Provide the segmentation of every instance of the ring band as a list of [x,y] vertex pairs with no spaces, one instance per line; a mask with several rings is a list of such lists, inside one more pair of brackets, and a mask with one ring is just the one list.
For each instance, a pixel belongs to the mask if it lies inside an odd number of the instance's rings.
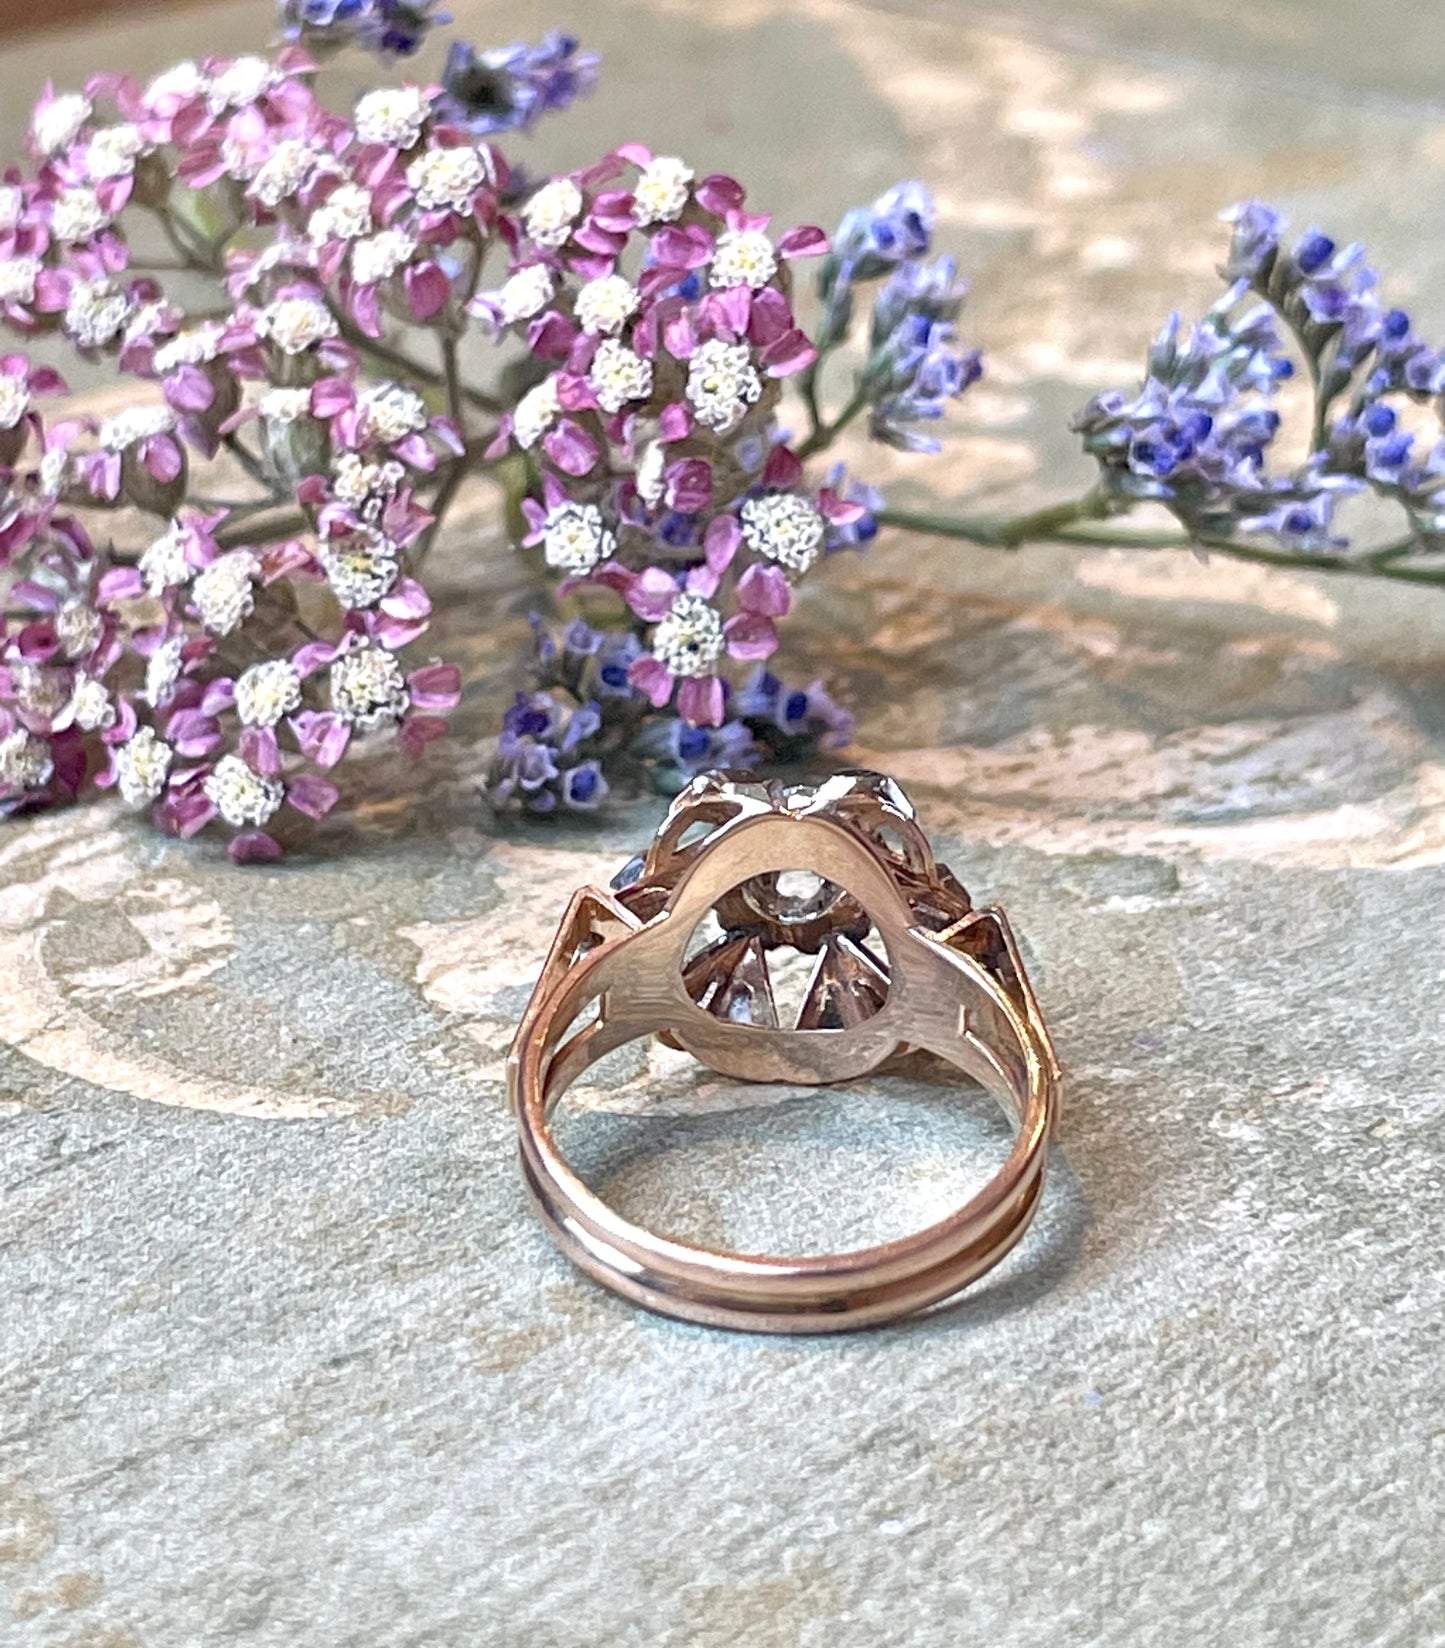
[[[587,887],[573,895],[507,1060],[509,1091],[519,1130],[523,1178],[545,1226],[564,1253],[598,1282],[648,1310],[707,1325],[772,1333],[835,1332],[894,1321],[952,1297],[1000,1261],[1021,1238],[1037,1209],[1060,1103],[1058,1063],[1008,925],[998,909],[974,909],[964,888],[934,857],[903,791],[885,777],[856,772],[836,775],[815,789],[787,789],[735,775],[704,774],[678,796],[645,856],[626,865],[609,890]],[[652,1033],[726,1077],[819,1085],[865,1075],[902,1047],[936,1054],[988,1089],[1017,1128],[1013,1146],[994,1179],[958,1211],[912,1236],[844,1254],[789,1259],[711,1251],[657,1235],[622,1218],[581,1181],[557,1148],[548,1120],[568,1087],[595,1061],[626,1042]],[[818,956],[796,1029],[779,1027],[765,958],[780,946]],[[699,923],[715,908],[722,935],[694,955],[688,946]],[[787,873],[803,869],[816,883],[810,898],[786,892]]]

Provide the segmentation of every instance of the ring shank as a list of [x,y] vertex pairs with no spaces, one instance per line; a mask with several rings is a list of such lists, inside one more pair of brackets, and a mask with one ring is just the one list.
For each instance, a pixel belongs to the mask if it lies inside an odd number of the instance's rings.
[[[660,1236],[624,1219],[582,1182],[559,1151],[549,1117],[571,1084],[602,1055],[639,1036],[670,1029],[684,1044],[706,1016],[682,991],[675,968],[648,993],[613,985],[637,976],[628,963],[646,929],[605,938],[538,991],[519,1030],[509,1070],[525,1183],[554,1240],[577,1265],[599,1282],[644,1308],[707,1325],[774,1333],[835,1332],[897,1320],[953,1296],[998,1263],[1022,1237],[1037,1209],[1058,1103],[1057,1069],[1040,1027],[998,974],[931,932],[913,926],[889,934],[890,985],[887,1002],[868,1026],[878,1062],[897,1046],[916,1047],[938,1055],[987,1088],[1018,1129],[1012,1148],[994,1178],[960,1210],[914,1235],[855,1252],[792,1258],[713,1252]],[[798,1037],[799,1056],[821,1061],[860,1030],[780,1032],[736,1024],[722,1027],[737,1039]],[[573,1028],[595,1001],[599,1014],[581,1029]]]

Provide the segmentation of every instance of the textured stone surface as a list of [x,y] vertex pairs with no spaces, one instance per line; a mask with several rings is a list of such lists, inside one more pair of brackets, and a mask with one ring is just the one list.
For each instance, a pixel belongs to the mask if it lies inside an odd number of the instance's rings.
[[[165,844],[103,806],[6,827],[0,851],[0,1641],[23,1648],[916,1648],[1245,1644],[1410,1648],[1445,1641],[1443,1438],[1445,602],[1348,584],[1105,552],[994,557],[945,545],[885,544],[815,588],[794,651],[845,676],[862,710],[861,756],[908,784],[958,872],[1015,918],[1070,1074],[1069,1112],[1046,1210],[1025,1246],[961,1309],[851,1342],[749,1342],[643,1318],[573,1278],[531,1223],[516,1180],[499,1076],[503,1050],[567,888],[607,872],[652,826],[642,806],[601,830],[492,830],[472,794],[507,660],[522,642],[527,592],[484,511],[446,547],[447,648],[470,662],[463,768],[419,800],[389,799],[385,773],[312,860],[236,872],[206,846]],[[627,133],[737,167],[783,215],[822,217],[907,171],[938,183],[946,237],[977,275],[971,320],[994,365],[949,456],[899,481],[915,499],[988,485],[1027,504],[1081,477],[1060,422],[1091,389],[1128,376],[1162,310],[1205,298],[1220,204],[1255,189],[1370,239],[1424,320],[1445,331],[1445,117],[1436,82],[1445,18],[1413,5],[996,5],[961,28],[956,7],[785,0],[575,4],[549,14],[584,24],[620,90],[545,137],[544,153],[574,160]],[[686,1234],[782,1249],[868,1239],[929,1218],[987,1175],[1004,1135],[985,1107],[915,1083],[802,1096],[687,1079],[641,1051],[567,1123],[589,1173],[625,1206]],[[110,62],[241,46],[264,24],[261,4],[186,13],[118,35]],[[93,39],[11,53],[3,122],[59,58],[90,66]],[[493,38],[527,29],[531,6],[454,7]]]

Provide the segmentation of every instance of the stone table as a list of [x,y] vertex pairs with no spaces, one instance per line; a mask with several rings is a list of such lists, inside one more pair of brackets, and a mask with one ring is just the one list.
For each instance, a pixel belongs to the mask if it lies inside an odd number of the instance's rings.
[[[754,1341],[640,1316],[572,1275],[528,1216],[514,1169],[500,1061],[566,889],[607,871],[652,829],[657,806],[622,808],[599,829],[494,827],[474,795],[529,595],[481,498],[438,566],[445,647],[469,666],[459,759],[410,792],[384,763],[311,857],[238,872],[211,845],[165,843],[103,804],[5,827],[0,842],[0,1638],[10,1648],[1010,1648],[1206,1644],[1402,1648],[1445,1642],[1442,1416],[1445,1048],[1445,598],[1110,550],[987,552],[893,540],[819,581],[794,631],[793,660],[837,674],[862,711],[858,757],[902,779],[963,879],[1015,917],[1069,1072],[1068,1117],[1045,1210],[1026,1244],[963,1306],[907,1327],[838,1341]],[[992,358],[947,456],[928,466],[867,459],[900,502],[982,490],[1027,506],[1085,477],[1062,423],[1091,391],[1130,378],[1162,313],[1207,302],[1221,205],[1254,191],[1370,242],[1424,325],[1445,332],[1445,13],[1401,1],[1151,6],[1104,0],[986,6],[824,0],[560,0],[546,12],[605,51],[612,91],[538,139],[541,158],[573,164],[627,134],[737,170],[782,217],[825,220],[902,174],[934,180],[945,240],[975,278],[969,324]],[[690,1080],[642,1052],[569,1121],[589,1174],[623,1205],[686,1235],[779,1249],[865,1240],[928,1220],[988,1174],[1003,1131],[985,1107],[895,1079],[821,1095]],[[144,18],[106,38],[106,61],[150,71],[179,53],[243,48],[266,27],[260,2]],[[18,45],[5,58],[7,142],[44,73],[98,66],[93,37]],[[453,4],[481,39],[536,33],[535,6]]]

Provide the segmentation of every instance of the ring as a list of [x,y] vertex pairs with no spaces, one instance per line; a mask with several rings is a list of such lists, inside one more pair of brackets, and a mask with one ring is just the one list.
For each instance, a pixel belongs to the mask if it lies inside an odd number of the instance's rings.
[[[507,1060],[509,1094],[518,1125],[523,1176],[541,1218],[561,1250],[594,1280],[651,1311],[707,1325],[771,1333],[835,1332],[897,1320],[951,1298],[999,1262],[1023,1236],[1037,1208],[1060,1105],[1060,1070],[1008,924],[998,909],[975,909],[962,885],[934,856],[907,797],[892,781],[871,772],[844,772],[813,788],[786,788],[742,775],[704,773],[677,797],[644,857],[630,861],[607,889],[584,887],[570,901]],[[905,1239],[844,1254],[789,1258],[709,1251],[653,1233],[620,1217],[568,1167],[548,1122],[566,1090],[597,1058],[650,1033],[728,1078],[821,1085],[863,1076],[902,1048],[935,1054],[986,1088],[1017,1128],[1011,1151],[992,1181],[957,1212]],[[817,957],[795,1027],[780,1026],[768,968],[768,955],[782,948]],[[721,934],[697,949],[694,935],[714,912]]]

